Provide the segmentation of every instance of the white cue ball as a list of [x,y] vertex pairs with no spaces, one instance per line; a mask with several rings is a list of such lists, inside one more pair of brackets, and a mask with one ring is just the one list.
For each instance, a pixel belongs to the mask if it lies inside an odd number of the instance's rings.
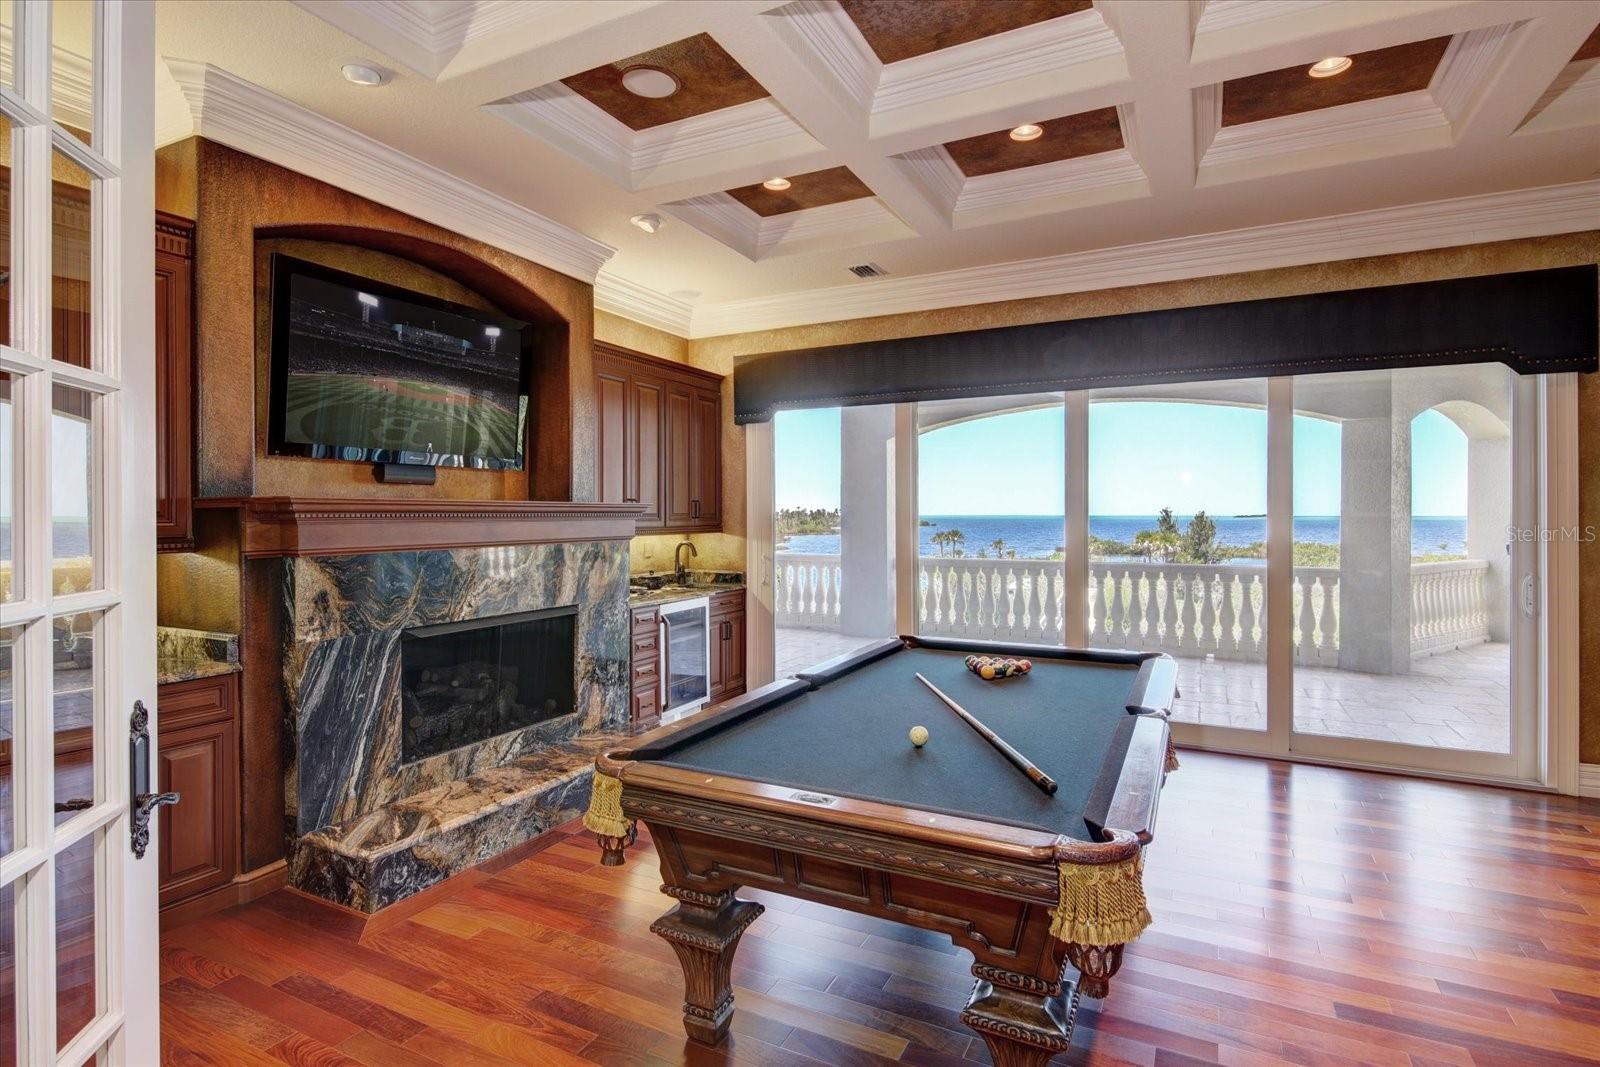
[[911,742],[915,747],[920,748],[926,744],[930,736],[929,732],[925,726],[917,725],[911,728],[908,735]]

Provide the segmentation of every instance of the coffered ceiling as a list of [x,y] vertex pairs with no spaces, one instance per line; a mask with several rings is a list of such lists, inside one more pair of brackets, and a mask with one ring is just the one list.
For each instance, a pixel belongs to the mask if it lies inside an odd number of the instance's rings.
[[[1212,248],[1226,233],[1260,234],[1261,265],[1361,253],[1265,235],[1357,232],[1356,221],[1428,202],[1492,205],[1522,189],[1571,185],[1552,197],[1583,215],[1600,189],[1600,0],[853,0],[271,0],[202,4],[159,0],[158,49],[168,60],[160,124],[170,138],[195,129],[259,154],[286,151],[328,179],[355,186],[384,177],[363,159],[409,157],[418,210],[445,212],[492,204],[482,229],[535,236],[560,230],[579,261],[602,259],[601,304],[695,333],[841,316],[849,306],[899,310],[894,292],[952,304],[1017,295],[1043,272],[1028,263],[1104,262],[1119,249]],[[666,97],[636,96],[622,78],[642,66],[662,72],[677,89]],[[392,76],[376,90],[347,85],[338,70],[352,60],[385,68]],[[1479,228],[1456,206],[1451,241],[1505,231],[1501,209]],[[1191,274],[1249,266],[1225,256],[1184,260]],[[1311,63],[1348,55],[1351,69],[1327,79],[1307,76]],[[1575,222],[1548,213],[1515,220],[1520,232]],[[330,143],[289,148],[297,122]],[[847,268],[871,261],[891,277],[857,281]],[[463,197],[422,195],[437,180],[474,191]],[[628,225],[641,212],[664,217],[653,235]],[[1372,229],[1392,244],[1415,238],[1393,225]],[[1034,140],[1011,138],[1024,123],[1043,127]],[[781,176],[790,187],[774,193],[761,183]],[[1105,273],[1073,284],[1118,284]],[[1123,257],[1151,266],[1150,251]]]

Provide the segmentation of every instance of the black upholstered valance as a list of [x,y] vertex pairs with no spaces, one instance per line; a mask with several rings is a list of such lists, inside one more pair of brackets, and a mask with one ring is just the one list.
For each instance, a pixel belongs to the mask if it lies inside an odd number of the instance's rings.
[[845,406],[1181,381],[1498,362],[1522,374],[1596,370],[1600,291],[1595,265],[1571,267],[1089,318],[771,353],[742,360],[735,369],[735,420],[740,424],[767,421],[778,408]]

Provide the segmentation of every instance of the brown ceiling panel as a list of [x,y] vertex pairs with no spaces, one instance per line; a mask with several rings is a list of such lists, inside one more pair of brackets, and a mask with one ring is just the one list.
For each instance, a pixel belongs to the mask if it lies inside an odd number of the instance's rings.
[[782,191],[770,191],[760,183],[728,190],[728,194],[762,217],[769,217],[807,208],[819,207],[874,196],[873,192],[844,165],[824,170],[788,177],[792,187]]
[[839,0],[881,62],[888,64],[1091,8],[1091,0]]
[[[767,91],[707,34],[700,34],[565,78],[562,83],[632,129],[641,130],[768,97]],[[656,99],[640,97],[623,87],[622,77],[628,70],[641,66],[653,67],[671,74],[681,86],[672,96]]]
[[1572,62],[1600,58],[1600,26],[1597,26],[1589,35],[1573,56]]
[[972,177],[1090,155],[1123,147],[1123,141],[1116,108],[1110,107],[1040,122],[1044,132],[1037,140],[1022,142],[1011,140],[1008,129],[947,143],[943,146],[965,175]]
[[1307,75],[1308,63],[1227,81],[1223,88],[1222,126],[1230,126],[1415,91],[1426,88],[1448,44],[1449,37],[1440,37],[1352,55],[1353,67],[1341,75],[1319,79]]

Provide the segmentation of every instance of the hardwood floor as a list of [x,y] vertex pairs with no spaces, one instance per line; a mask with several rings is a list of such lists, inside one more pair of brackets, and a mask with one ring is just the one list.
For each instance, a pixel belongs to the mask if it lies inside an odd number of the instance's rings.
[[[1105,1003],[1085,1002],[1072,1050],[1056,1062],[1150,1065],[1227,1064],[1546,1065],[1600,1062],[1600,802],[1188,752],[1167,786],[1146,873],[1156,925],[1132,947]],[[734,966],[737,1003],[729,1045],[712,1051],[687,1043],[680,1025],[681,973],[669,947],[646,928],[668,908],[646,840],[623,868],[600,868],[595,844],[574,822],[512,860],[477,869],[369,921],[284,890],[163,934],[163,1045],[167,1064],[435,1067],[439,1065],[739,1063],[770,1065],[987,1062],[983,1046],[957,1019],[971,984],[968,954],[922,931],[754,891],[769,909],[745,936]]]

